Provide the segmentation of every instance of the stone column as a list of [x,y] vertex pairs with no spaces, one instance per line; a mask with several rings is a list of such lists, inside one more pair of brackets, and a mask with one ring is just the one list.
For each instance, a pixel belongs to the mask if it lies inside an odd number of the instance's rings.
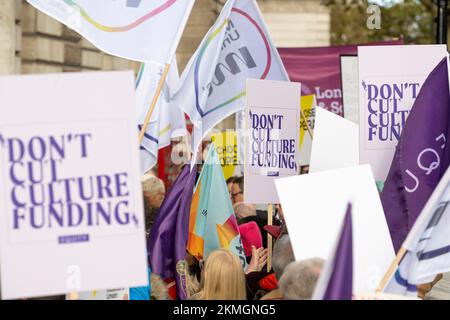
[[16,29],[15,22],[15,1],[7,0],[0,0],[0,74],[11,74],[15,73],[15,67],[16,63],[15,58],[15,33]]

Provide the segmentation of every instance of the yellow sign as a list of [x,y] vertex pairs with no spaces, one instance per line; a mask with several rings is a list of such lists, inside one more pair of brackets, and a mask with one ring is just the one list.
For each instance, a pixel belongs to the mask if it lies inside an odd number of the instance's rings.
[[[300,118],[300,124],[299,155],[300,165],[309,165],[311,150],[312,140],[309,134],[307,125],[305,120],[302,115]],[[315,95],[309,95],[305,96],[301,96],[301,110],[308,122],[308,124],[313,132],[314,127],[315,113],[315,108],[316,102]]]
[[237,138],[236,131],[227,131],[211,135],[211,140],[213,144],[214,144],[218,153],[221,163],[225,179],[226,180],[234,175],[236,167],[238,166],[238,155]]

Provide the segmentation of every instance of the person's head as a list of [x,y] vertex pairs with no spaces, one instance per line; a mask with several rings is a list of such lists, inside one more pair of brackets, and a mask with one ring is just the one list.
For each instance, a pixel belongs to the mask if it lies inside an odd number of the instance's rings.
[[202,300],[246,300],[246,283],[244,271],[241,263],[238,257],[230,251],[221,249],[212,252],[207,259],[202,274],[201,286],[202,288],[198,297]]
[[311,299],[324,264],[324,260],[319,258],[309,259],[290,263],[286,268],[279,282],[279,288],[280,288],[284,298],[288,300],[306,300]]
[[152,272],[150,277],[151,287],[151,295],[150,299],[153,300],[168,300],[169,298],[167,288],[163,280],[157,275],[153,273]]
[[233,204],[244,201],[244,177],[242,176],[234,179],[234,180],[231,187],[231,199]]
[[235,178],[236,177],[231,177],[226,180],[226,181],[229,194],[230,194],[230,199],[231,197],[231,193],[232,193],[231,189],[233,182]]
[[295,261],[295,259],[289,235],[284,235],[277,239],[274,245],[272,256],[272,267],[275,273],[276,279],[280,280],[286,268],[290,263]]
[[241,219],[252,216],[256,216],[257,214],[256,209],[253,205],[249,204],[246,204],[242,202],[238,202],[240,203],[235,203],[233,206],[234,212],[238,220]]
[[165,188],[164,184],[162,180],[154,176],[150,175],[145,175],[142,179],[143,194],[146,202],[150,207],[155,208],[159,208],[164,200],[165,192]]

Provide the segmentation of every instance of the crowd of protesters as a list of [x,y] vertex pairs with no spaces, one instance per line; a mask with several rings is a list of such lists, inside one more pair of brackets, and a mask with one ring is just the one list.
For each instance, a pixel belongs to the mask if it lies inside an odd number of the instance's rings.
[[[277,205],[275,207],[272,225],[268,225],[267,211],[250,204],[244,203],[244,182],[243,177],[233,177],[227,180],[227,184],[231,201],[239,228],[241,239],[248,265],[245,269],[237,256],[230,251],[220,249],[212,252],[205,261],[199,261],[187,252],[186,259],[186,286],[188,299],[195,300],[255,300],[310,299],[312,295],[324,262],[319,258],[296,262],[290,241],[281,206]],[[165,188],[163,182],[153,174],[150,173],[143,178],[143,187],[147,234],[148,236],[164,197]],[[165,282],[157,276],[152,274],[150,279],[151,285],[151,299],[165,299],[175,296],[170,294],[171,285]],[[272,236],[274,244],[271,262],[271,269],[267,270],[268,253],[267,244],[268,235]]]
[[[281,206],[275,205],[272,225],[268,225],[267,211],[250,204],[244,203],[244,177],[231,177],[226,182],[238,225],[242,243],[247,260],[248,266],[244,269],[238,257],[232,252],[222,249],[214,251],[207,257],[206,261],[199,261],[187,252],[186,259],[186,287],[188,299],[195,300],[307,300],[311,298],[324,265],[323,259],[318,258],[296,261]],[[155,220],[158,209],[163,200],[165,190],[163,181],[151,173],[143,179],[143,187],[145,203],[145,216],[148,235]],[[151,299],[158,300],[173,299],[177,296],[175,292],[169,293],[175,287],[174,283],[168,284],[156,275],[151,274]],[[441,282],[442,275],[435,282],[424,288],[419,288],[419,296],[426,299],[440,299],[449,295],[448,285],[447,274]],[[272,235],[273,243],[273,250],[271,260],[271,269],[267,271],[268,251],[268,235]],[[307,173],[307,169],[302,174]]]

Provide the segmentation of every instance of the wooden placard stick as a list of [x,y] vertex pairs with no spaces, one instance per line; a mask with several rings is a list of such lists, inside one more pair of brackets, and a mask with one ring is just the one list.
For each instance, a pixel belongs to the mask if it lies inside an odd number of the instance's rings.
[[[268,249],[267,262],[267,272],[271,272],[270,271],[272,268],[272,253],[273,249],[272,234],[271,236],[269,232],[267,235],[267,245]],[[268,206],[268,225],[272,225],[273,223],[273,206],[274,205],[270,204]]]
[[162,75],[160,79],[154,96],[151,103],[145,119],[140,132],[139,139],[139,145],[141,145],[146,131],[157,103],[162,90],[164,86],[165,81],[169,72],[171,64],[167,63],[164,68]]

